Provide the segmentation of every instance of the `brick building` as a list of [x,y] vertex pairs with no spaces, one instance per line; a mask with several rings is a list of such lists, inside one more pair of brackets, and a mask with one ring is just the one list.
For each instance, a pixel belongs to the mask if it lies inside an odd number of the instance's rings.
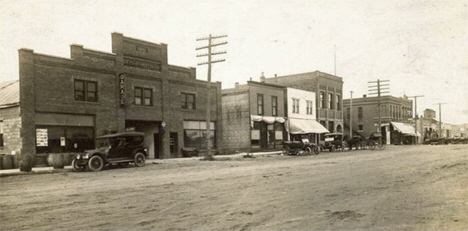
[[8,82],[0,83],[0,150],[0,154],[15,154],[21,150],[20,128],[21,128],[20,110],[19,99],[19,81],[12,81]]
[[[98,51],[87,49],[80,45],[71,45],[71,58],[64,58],[35,53],[28,49],[19,49],[19,68],[20,72],[19,85],[21,139],[19,152],[42,156],[47,153],[78,152],[94,147],[94,139],[101,135],[129,130],[145,132],[145,144],[149,149],[149,158],[175,158],[181,156],[181,148],[186,147],[207,148],[204,136],[207,93],[205,81],[196,80],[195,68],[180,67],[168,64],[168,51],[166,43],[153,43],[123,36],[119,33],[112,33],[112,53]],[[220,145],[221,121],[221,82],[212,83],[211,94],[212,143],[215,149]],[[11,132],[3,126],[4,137]]]
[[[412,118],[412,100],[410,100],[405,97],[381,96],[381,130],[383,138],[387,144],[415,143],[415,136],[416,136]],[[378,122],[379,118],[378,107],[378,97],[368,97],[365,95],[361,98],[352,98],[352,116],[351,118],[350,99],[343,100],[343,107],[345,111],[345,124],[348,128],[352,117],[352,125],[353,133],[357,133],[367,137],[373,132],[378,131]]]
[[284,126],[285,120],[285,87],[271,84],[249,81],[244,85],[236,84],[235,89],[222,89],[223,139],[224,151],[228,152],[239,151],[262,150],[277,149],[281,148],[281,142],[287,138]]
[[317,120],[326,128],[331,132],[343,132],[343,112],[342,108],[343,102],[342,98],[343,94],[343,81],[341,77],[336,76],[318,71],[305,73],[282,76],[277,76],[270,78],[262,78],[267,83],[274,84],[317,93],[315,101],[316,106]]

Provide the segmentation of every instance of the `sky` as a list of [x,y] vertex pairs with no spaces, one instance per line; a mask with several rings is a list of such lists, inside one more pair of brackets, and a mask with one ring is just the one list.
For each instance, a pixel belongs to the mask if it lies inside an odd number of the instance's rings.
[[111,52],[111,32],[120,32],[126,36],[152,42],[168,44],[168,58],[170,64],[197,68],[197,79],[207,80],[207,65],[197,66],[204,59],[196,57],[196,48],[206,44],[195,39],[212,35],[228,35],[219,41],[228,41],[227,45],[218,47],[218,51],[226,51],[227,55],[219,55],[227,61],[213,65],[212,81],[222,81],[222,88],[232,88],[236,82],[243,84],[251,78],[258,82],[262,72],[268,77],[316,71],[326,72],[343,78],[343,99],[350,98],[350,91],[354,91],[353,98],[359,98],[368,93],[369,81],[390,80],[390,94],[396,97],[422,95],[417,101],[417,110],[420,116],[427,107],[436,110],[438,120],[439,110],[437,103],[442,103],[442,122],[455,124],[468,123],[468,1],[236,1],[127,1],[123,0],[91,1],[10,1],[0,0],[0,82],[18,79],[18,48],[28,48],[40,53],[70,58],[70,44],[80,44],[89,49]]

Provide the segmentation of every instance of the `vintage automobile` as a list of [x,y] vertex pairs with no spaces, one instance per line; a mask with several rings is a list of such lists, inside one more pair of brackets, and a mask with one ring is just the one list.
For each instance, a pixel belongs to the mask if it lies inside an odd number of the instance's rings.
[[370,135],[366,142],[367,142],[367,148],[371,150],[373,150],[377,147],[381,150],[385,149],[386,145],[384,139],[383,141],[383,137],[380,132],[374,132],[370,134]]
[[283,141],[282,146],[283,144],[283,155],[291,155],[289,154],[298,155],[302,155],[319,154],[320,150],[316,144],[309,142],[309,138],[301,138],[300,141]]
[[322,142],[321,148],[322,150],[325,149],[329,150],[331,152],[338,150],[344,151],[344,150],[347,145],[346,141],[345,141],[342,133],[327,133],[329,134],[325,134],[325,138],[324,142]]
[[92,171],[100,171],[105,165],[118,165],[125,167],[132,163],[137,167],[141,167],[145,165],[147,154],[147,150],[143,145],[144,137],[144,133],[138,132],[124,132],[126,133],[121,133],[106,135],[97,138],[97,142],[96,149],[90,150],[86,150],[83,154],[78,154],[72,162],[72,166],[75,171],[85,171],[87,168]]

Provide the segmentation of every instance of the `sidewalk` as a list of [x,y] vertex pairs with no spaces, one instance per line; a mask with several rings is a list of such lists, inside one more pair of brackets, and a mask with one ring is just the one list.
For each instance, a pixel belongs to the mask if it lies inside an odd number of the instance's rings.
[[[57,173],[68,172],[73,171],[72,166],[65,166],[64,169],[55,169],[52,167],[33,167],[31,172],[22,172],[18,169],[10,169],[0,170],[0,177],[12,176],[19,175],[44,174],[51,173]],[[189,158],[182,158],[160,159],[147,159],[146,164],[158,163],[157,164],[174,162],[185,161],[198,161],[204,157],[191,157]],[[237,153],[239,154],[225,155],[216,155],[214,159],[222,159],[220,160],[229,159],[240,159],[249,153]],[[252,153],[249,155],[256,156],[264,156],[277,155],[281,154],[281,151],[275,151],[273,152],[262,152]]]

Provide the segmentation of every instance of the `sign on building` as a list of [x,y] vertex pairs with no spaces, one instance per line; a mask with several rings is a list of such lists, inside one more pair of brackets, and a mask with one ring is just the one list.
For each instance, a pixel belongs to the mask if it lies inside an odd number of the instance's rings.
[[48,146],[48,130],[46,129],[36,129],[36,142],[38,147],[41,147]]
[[122,73],[119,77],[119,82],[120,98],[120,105],[123,106],[125,105],[125,77]]

